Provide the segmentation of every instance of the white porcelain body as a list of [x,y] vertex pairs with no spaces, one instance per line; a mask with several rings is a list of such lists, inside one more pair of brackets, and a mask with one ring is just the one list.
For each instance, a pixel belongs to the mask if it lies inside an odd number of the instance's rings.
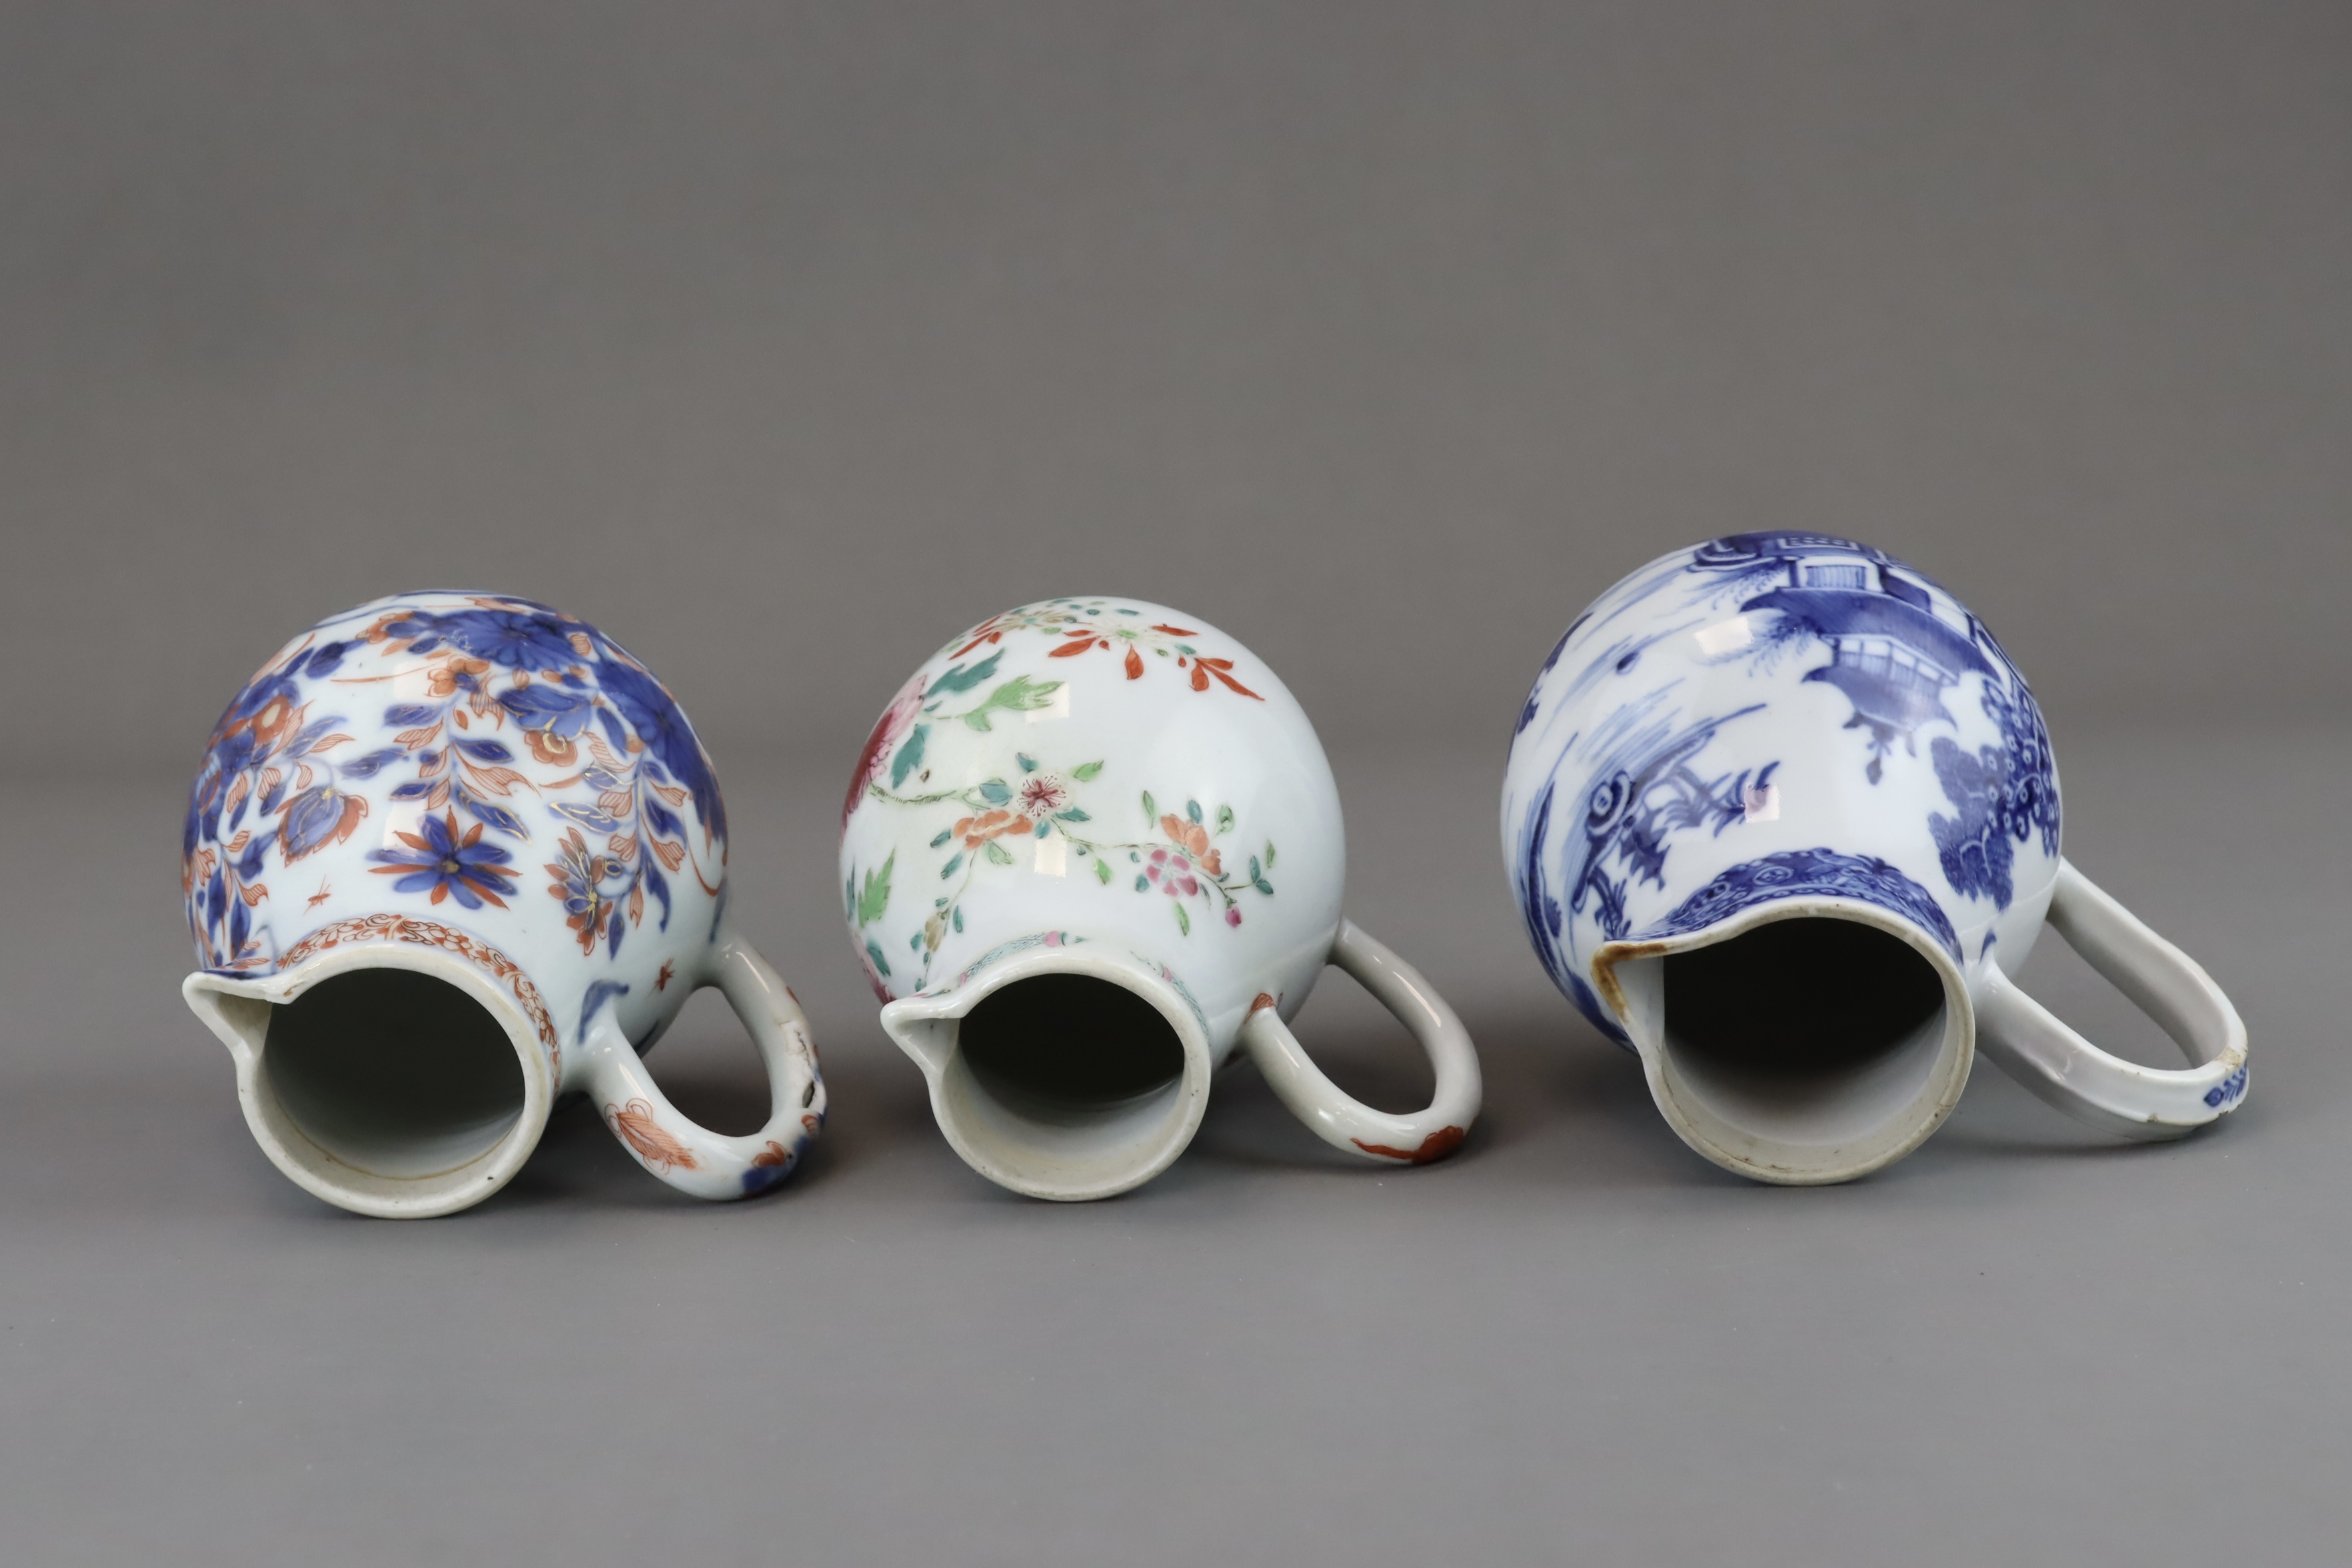
[[[2042,716],[2019,671],[1980,621],[1938,585],[1882,551],[1828,535],[1737,535],[1664,556],[1596,600],[1559,640],[1528,698],[1511,749],[1501,804],[1504,850],[1528,936],[1556,983],[1599,1029],[1641,1053],[1659,1106],[1693,1147],[1740,1173],[1773,1181],[1839,1181],[1896,1159],[1934,1131],[1965,1087],[1984,1002],[2033,947],[2061,880],[2061,796]],[[1852,919],[1896,935],[1932,966],[1948,996],[1944,1019],[1895,1075],[1814,1128],[1750,1125],[1686,1081],[1663,1044],[1659,959],[1799,915]],[[2243,1071],[2211,1108],[2225,1110],[2243,1086]]]
[[[1345,889],[1345,833],[1337,785],[1311,724],[1281,681],[1216,629],[1147,601],[1087,598],[1048,601],[1000,614],[943,647],[908,679],[870,738],[845,805],[840,852],[848,918],[876,993],[884,1001],[952,989],[1009,943],[1045,940],[1059,930],[1133,952],[1175,977],[1221,1061],[1259,993],[1277,996],[1287,1017],[1303,1005],[1324,965],[1339,925]],[[1199,666],[1197,659],[1228,654],[1242,675]],[[1073,637],[1078,627],[1101,627],[1102,636]],[[887,894],[866,897],[867,876]]]
[[[594,627],[537,602],[486,593],[427,592],[387,597],[323,621],[275,654],[221,717],[191,793],[184,833],[184,889],[199,967],[184,988],[191,1005],[233,1051],[250,1126],[281,1170],[317,1195],[362,1212],[411,1218],[463,1208],[501,1187],[527,1158],[558,1094],[591,1092],[622,1144],[648,1169],[699,1197],[732,1197],[761,1189],[790,1170],[824,1116],[822,1085],[797,1000],[727,925],[726,811],[708,757],[677,703],[642,664]],[[415,969],[457,986],[500,1022],[520,1061],[524,1101],[507,1129],[435,1146],[381,1147],[356,1164],[309,1138],[262,1069],[272,1013],[331,977],[359,968]],[[636,1062],[700,985],[720,985],[751,1027],[791,1108],[740,1154],[677,1115]]]
[[[947,643],[908,680],[866,743],[845,800],[840,861],[845,918],[891,1032],[930,1076],[943,1129],[963,1155],[992,1178],[1038,1196],[1089,1198],[1125,1189],[1161,1169],[1192,1134],[1213,1071],[1257,1015],[1267,1030],[1302,1008],[1340,936],[1346,841],[1337,784],[1310,723],[1281,680],[1228,635],[1183,612],[1138,600],[1093,597],[1047,601],[997,615]],[[1061,1165],[1004,1146],[987,1152],[954,1071],[951,1025],[994,988],[1045,972],[1096,974],[1151,1000],[1184,1045],[1187,1066],[1174,1101],[1118,1137],[1091,1127]]]

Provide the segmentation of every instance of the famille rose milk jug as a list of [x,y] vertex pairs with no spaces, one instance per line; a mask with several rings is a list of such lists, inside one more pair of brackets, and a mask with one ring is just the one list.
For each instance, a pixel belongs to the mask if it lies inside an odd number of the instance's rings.
[[[949,643],[909,678],[872,731],[848,786],[840,852],[845,917],[892,1037],[926,1074],[935,1117],[952,1147],[981,1174],[1017,1192],[1055,1199],[1102,1198],[1150,1180],[1187,1146],[1202,1117],[1213,1069],[1242,1045],[1288,1107],[1330,1145],[1381,1163],[1423,1163],[1452,1152],[1476,1115],[1481,1084],[1472,1045],[1454,1014],[1419,975],[1342,917],[1344,835],[1337,785],[1310,723],[1282,683],[1234,639],[1180,612],[1131,599],[1068,597],[996,615]],[[1434,1102],[1421,1113],[1393,1116],[1352,1101],[1312,1064],[1287,1029],[1327,963],[1354,975],[1415,1034],[1435,1068]]]
[[[270,1159],[292,1180],[325,1200],[366,1215],[425,1218],[477,1204],[512,1178],[537,1143],[558,1095],[583,1092],[632,1156],[663,1181],[701,1198],[731,1198],[764,1189],[792,1170],[824,1117],[824,1090],[798,1000],[726,919],[727,816],[709,758],[677,702],[643,664],[594,626],[526,599],[436,591],[384,598],[322,622],[274,655],[219,718],[188,800],[183,879],[198,966],[183,986],[188,1003],[231,1051],[247,1124]],[[768,1125],[746,1138],[709,1133],[676,1111],[638,1060],[698,987],[719,987],[765,1058],[774,1105]]]
[[[1723,1167],[1759,1180],[1797,1185],[1847,1180],[1898,1160],[1931,1134],[1958,1101],[1978,1047],[2050,1104],[2093,1124],[2137,1139],[2176,1137],[2231,1112],[2246,1090],[2246,1032],[2231,1003],[2200,967],[2138,921],[2061,858],[2061,795],[2042,716],[2017,669],[1979,620],[1916,570],[1871,547],[1821,534],[1734,535],[1664,557],[1627,577],[1580,615],[1554,648],[1521,714],[1502,794],[1502,843],[1528,936],[1554,981],[1597,1028],[1639,1054],[1655,1103],[1685,1143]],[[2152,1070],[2101,1051],[2025,995],[2011,979],[2046,922],[2181,1046],[2192,1068]]]

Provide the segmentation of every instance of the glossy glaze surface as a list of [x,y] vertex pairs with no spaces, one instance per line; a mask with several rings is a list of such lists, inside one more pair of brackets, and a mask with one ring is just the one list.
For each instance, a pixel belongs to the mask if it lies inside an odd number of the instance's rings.
[[841,856],[845,913],[877,996],[883,1001],[951,990],[1002,956],[1070,934],[1130,950],[1166,973],[1197,1011],[1220,1059],[1258,993],[1276,995],[1288,1014],[1307,1001],[1338,927],[1345,883],[1345,835],[1336,783],[1309,721],[1282,683],[1230,637],[1181,612],[1141,601],[1091,598],[1050,601],[998,614],[948,643],[907,682],[867,740],[845,801]]
[[[1295,1017],[1335,950],[1345,884],[1345,836],[1337,786],[1310,722],[1280,680],[1234,639],[1187,613],[1145,601],[1086,596],[1041,601],[993,616],[944,643],[904,685],[862,749],[845,800],[839,887],[845,921],[892,1033],[930,1076],[944,1131],[992,1179],[1047,1197],[1100,1197],[1147,1178],[1176,1155],[1196,1125],[1210,1071],[1229,1054],[1253,1014]],[[955,1111],[953,1024],[993,988],[1045,973],[1087,973],[1145,996],[1162,1013],[1187,1057],[1164,1122],[1089,1139],[1059,1165],[1026,1170],[1013,1143],[981,1152],[971,1116]],[[1037,1131],[1033,1137],[1075,1147],[1077,1134]]]
[[[259,1057],[267,1014],[221,1013],[218,998],[285,1004],[328,974],[372,965],[421,969],[459,983],[509,1026],[521,1051],[532,1114],[566,1090],[610,1091],[605,1120],[641,1164],[708,1197],[757,1190],[787,1171],[823,1113],[805,1030],[780,981],[725,929],[727,821],[709,759],[677,703],[645,666],[596,627],[532,601],[487,594],[429,591],[382,599],[322,622],[273,655],[221,716],[190,793],[184,828],[183,887],[198,966],[189,999],[235,1049]],[[652,1044],[700,984],[725,984],[762,1013],[753,1030],[796,1032],[808,1124],[794,1120],[764,1165],[720,1178],[726,1160],[693,1152],[698,1134],[627,1075],[602,1083],[598,1067]],[[486,1180],[493,1191],[529,1152],[526,1137]],[[255,1124],[267,1146],[294,1134]]]
[[[1598,1029],[1642,1054],[1662,1108],[1708,1157],[1769,1180],[1842,1179],[1898,1156],[1934,1129],[1965,1082],[1979,1001],[2003,965],[2013,971],[2036,943],[2061,873],[2062,800],[2046,727],[2021,674],[1981,621],[1925,574],[1875,548],[1832,536],[1790,532],[1728,536],[1658,559],[1610,589],[1569,627],[1538,675],[1517,722],[1502,795],[1502,844],[1528,938],[1554,980]],[[1656,1038],[1645,1039],[1618,967],[1730,937],[1766,921],[1802,915],[1864,920],[1911,942],[1946,983],[1955,1018],[1933,1085],[1922,1084],[1907,1131],[1864,1139],[1868,1151],[1824,1157],[1813,1175],[1775,1167],[1687,1125]],[[2228,1030],[2216,1020],[2202,1039],[2224,1051]]]
[[1809,891],[1878,903],[1923,926],[1957,959],[1972,959],[2000,941],[2020,958],[2038,930],[2060,854],[2060,790],[2041,713],[2020,674],[1979,620],[1920,572],[1870,547],[1816,534],[1734,535],[1659,559],[1605,592],[1564,634],[1528,696],[1512,747],[1502,800],[1505,849],[1529,937],[1555,979],[1596,1025],[1622,1042],[1623,1029],[1590,987],[1590,959],[1601,944],[1696,931],[1751,903]]

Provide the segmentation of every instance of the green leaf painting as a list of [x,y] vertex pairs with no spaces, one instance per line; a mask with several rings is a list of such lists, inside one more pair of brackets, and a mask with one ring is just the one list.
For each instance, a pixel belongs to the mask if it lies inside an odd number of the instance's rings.
[[958,693],[969,690],[992,676],[1003,655],[1001,650],[968,669],[959,664],[930,682],[928,691],[932,694]]
[[861,892],[857,901],[857,925],[862,927],[879,918],[887,909],[891,891],[891,878],[895,864],[895,850],[878,873],[871,870],[866,873]]
[[[1182,797],[1181,808],[1167,808],[1150,789],[1131,795],[1143,810],[1143,832],[1105,831],[1086,786],[1100,779],[1108,766],[1102,758],[1069,765],[1050,749],[1010,752],[1016,769],[1004,775],[941,784],[929,731],[956,717],[984,732],[997,713],[1034,712],[1047,706],[1062,685],[1020,677],[1001,683],[969,714],[943,714],[932,724],[913,726],[893,761],[889,789],[877,789],[874,796],[897,807],[961,811],[953,827],[930,817],[924,863],[937,863],[939,893],[919,931],[906,939],[919,966],[896,983],[920,989],[951,936],[966,929],[961,902],[992,878],[991,868],[1027,865],[1015,845],[1027,838],[1055,840],[1091,867],[1097,886],[1112,890],[1130,878],[1137,896],[1165,896],[1181,935],[1191,939],[1203,912],[1210,916],[1202,940],[1216,941],[1227,928],[1244,928],[1256,899],[1274,896],[1275,844],[1265,840],[1262,854],[1250,855],[1237,843],[1213,849],[1211,840],[1238,833],[1243,814],[1231,803]],[[897,869],[895,852],[876,870],[851,869],[844,892],[852,921],[860,928],[883,921],[890,912]],[[994,667],[992,659],[966,671],[960,665],[938,690],[972,689]],[[877,942],[866,947],[879,976],[890,973]],[[897,788],[919,775],[925,793],[901,794]],[[1038,852],[1057,870],[1066,863],[1059,849]]]
[[923,743],[931,734],[931,726],[919,723],[898,749],[898,755],[890,759],[890,789],[902,790],[907,785],[907,775],[923,765]]
[[978,731],[992,730],[991,714],[994,712],[1024,712],[1039,710],[1050,706],[1062,683],[1058,681],[1036,682],[1023,674],[996,687],[982,704],[960,716],[968,727]]
[[886,978],[890,977],[892,973],[889,964],[881,948],[873,939],[869,938],[865,943],[866,953],[878,974]]

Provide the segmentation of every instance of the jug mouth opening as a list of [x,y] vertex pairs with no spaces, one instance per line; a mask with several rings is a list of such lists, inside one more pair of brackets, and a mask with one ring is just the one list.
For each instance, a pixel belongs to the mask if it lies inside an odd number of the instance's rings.
[[1881,1168],[1912,1151],[1943,1122],[1964,1089],[1973,1056],[1973,1012],[1958,967],[1935,940],[1902,918],[1854,900],[1799,898],[1749,912],[1714,929],[1666,942],[1613,944],[1596,957],[1596,975],[1619,1003],[1662,1112],[1684,1140],[1713,1161],[1749,1178],[1795,1185],[1839,1182]]
[[1096,1199],[1130,1189],[1161,1172],[1190,1143],[1204,1111],[1211,1062],[1203,1027],[1180,995],[1155,975],[1102,954],[1067,950],[1032,954],[977,977],[954,997],[897,1001],[884,1010],[884,1025],[926,1071],[938,1124],[960,1155],[989,1179],[1027,1196],[1061,1200]]
[[529,1027],[466,967],[436,954],[380,950],[324,955],[297,971],[257,983],[191,976],[187,998],[229,1041],[237,1060],[240,1096],[256,1139],[284,1173],[315,1195],[352,1211],[388,1218],[423,1218],[468,1207],[502,1186],[527,1158],[543,1128],[552,1098],[547,1061]]

